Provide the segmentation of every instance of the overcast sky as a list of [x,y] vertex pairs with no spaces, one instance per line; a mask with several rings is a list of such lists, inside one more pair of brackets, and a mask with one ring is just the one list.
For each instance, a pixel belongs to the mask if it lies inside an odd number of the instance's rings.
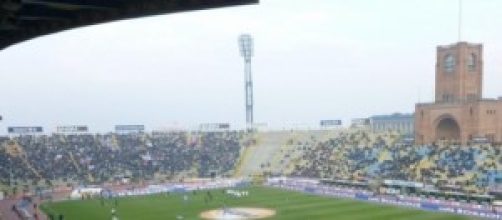
[[[296,124],[317,124],[320,119],[343,119],[346,124],[351,118],[398,112],[413,112],[416,101],[432,101],[434,92],[434,71],[436,46],[458,42],[458,0],[314,0],[262,0],[259,5],[234,7],[150,17],[91,26],[39,38],[10,47],[0,52],[0,114],[4,116],[4,121],[0,122],[0,133],[4,133],[7,126],[42,125],[50,132],[57,125],[89,125],[92,131],[111,131],[115,124],[145,124],[148,130],[178,126],[190,128],[205,122],[229,122],[234,127],[243,127],[245,120],[243,61],[238,52],[237,38],[240,33],[251,33],[255,39],[255,55],[253,62],[255,109],[255,121],[267,123],[274,127]],[[500,0],[464,0],[463,27],[463,41],[485,44],[484,96],[493,98],[502,95],[502,21]]]

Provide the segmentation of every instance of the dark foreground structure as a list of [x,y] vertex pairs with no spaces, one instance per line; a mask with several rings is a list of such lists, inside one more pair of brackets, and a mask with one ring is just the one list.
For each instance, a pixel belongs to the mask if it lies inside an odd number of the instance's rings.
[[258,3],[258,0],[0,0],[0,50],[5,48],[13,44],[40,36],[79,27],[125,19],[178,12],[247,4]]

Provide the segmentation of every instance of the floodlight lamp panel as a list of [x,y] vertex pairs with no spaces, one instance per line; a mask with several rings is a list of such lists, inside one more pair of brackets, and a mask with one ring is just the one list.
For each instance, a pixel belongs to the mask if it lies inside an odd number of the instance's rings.
[[240,52],[241,56],[245,58],[246,60],[250,60],[250,59],[253,55],[253,40],[250,34],[243,34],[241,35],[240,35],[238,40]]
[[241,45],[245,45],[246,47],[251,46],[252,46],[252,37],[249,35],[242,35],[239,37],[239,41]]

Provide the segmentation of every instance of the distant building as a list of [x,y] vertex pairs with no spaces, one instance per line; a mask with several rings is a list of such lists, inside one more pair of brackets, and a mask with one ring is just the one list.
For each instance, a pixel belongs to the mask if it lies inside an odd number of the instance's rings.
[[502,99],[483,99],[482,95],[483,67],[483,46],[480,44],[471,44],[464,42],[460,42],[456,44],[447,46],[439,46],[437,50],[435,103],[420,103],[416,104],[415,113],[415,139],[418,144],[428,144],[438,141],[449,141],[458,142],[465,144],[474,140],[486,139],[491,142],[502,142]]
[[351,120],[351,128],[365,128],[365,129],[370,127],[370,119],[368,118],[356,118]]
[[145,130],[145,126],[143,125],[116,125],[115,128],[115,132],[118,134],[132,134],[143,133]]
[[370,117],[369,119],[371,130],[374,132],[378,132],[395,131],[407,135],[414,133],[414,114],[404,114],[396,113],[391,115],[378,115]]
[[320,124],[320,129],[337,129],[342,127],[342,120],[321,120],[319,126]]

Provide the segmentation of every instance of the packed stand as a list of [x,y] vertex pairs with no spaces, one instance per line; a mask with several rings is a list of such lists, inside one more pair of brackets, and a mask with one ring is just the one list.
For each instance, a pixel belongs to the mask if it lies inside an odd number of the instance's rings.
[[291,175],[305,177],[339,179],[390,179],[420,182],[440,187],[457,188],[462,191],[484,193],[488,187],[502,184],[502,158],[500,147],[488,144],[471,146],[462,146],[445,144],[416,146],[411,143],[403,142],[399,135],[390,133],[378,134],[360,131],[356,132],[344,132],[331,139],[314,143],[302,156]]
[[187,177],[207,177],[228,175],[232,171],[240,155],[242,134],[238,132],[207,132],[201,133],[177,132],[173,133],[110,134],[88,135],[63,135],[55,134],[47,136],[24,136],[0,139],[0,185],[50,185],[56,182],[86,184],[97,184],[115,180],[126,177],[134,180],[151,179],[161,177],[170,178],[177,177],[181,174],[191,174]]

